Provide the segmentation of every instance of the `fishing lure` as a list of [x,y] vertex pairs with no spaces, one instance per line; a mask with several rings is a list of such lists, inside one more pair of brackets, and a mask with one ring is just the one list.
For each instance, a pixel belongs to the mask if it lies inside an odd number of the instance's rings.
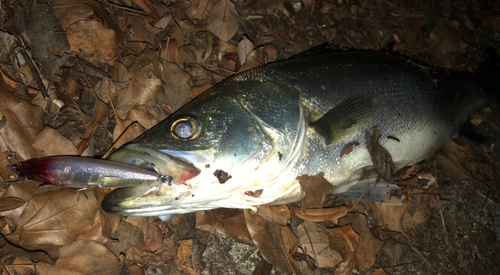
[[156,172],[134,166],[107,160],[90,158],[75,156],[50,156],[52,157],[37,158],[15,163],[10,163],[14,171],[18,174],[21,179],[30,179],[53,185],[80,188],[97,187],[101,188],[112,187],[123,187],[134,186],[140,184],[158,183],[172,185],[172,177],[162,175]]

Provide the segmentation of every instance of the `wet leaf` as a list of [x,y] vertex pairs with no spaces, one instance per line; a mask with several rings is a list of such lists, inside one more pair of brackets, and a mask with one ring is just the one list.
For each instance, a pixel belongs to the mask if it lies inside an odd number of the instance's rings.
[[177,255],[179,259],[179,263],[182,264],[190,257],[192,250],[192,248],[193,240],[191,239],[187,240],[183,240],[179,241],[179,246],[178,250]]
[[351,153],[354,147],[359,145],[359,142],[355,141],[350,143],[349,143],[344,146],[340,153],[340,158],[344,157],[343,156],[348,154]]
[[208,24],[207,29],[223,41],[227,41],[232,38],[238,29],[239,25],[239,16],[235,6],[230,0],[221,0],[213,7],[208,19]]
[[73,189],[61,189],[57,191],[51,191],[41,195],[35,195],[29,202],[24,211],[19,219],[18,227],[14,234],[17,234],[22,242],[21,245],[25,245],[29,244],[30,247],[35,247],[43,245],[59,246],[68,244],[74,241],[78,236],[91,228],[94,223],[94,219],[98,206],[92,191],[76,191]]
[[297,177],[301,185],[303,193],[302,202],[302,209],[317,208],[322,208],[326,197],[330,191],[335,189],[335,187],[323,177],[325,173],[321,173],[316,176],[310,176],[306,175]]
[[121,264],[119,259],[103,245],[97,242],[91,241],[81,241],[76,241],[61,247],[60,251],[60,255],[54,266],[44,263],[37,263],[37,273],[43,275],[89,274],[118,275],[121,271]]
[[35,151],[38,158],[42,157],[58,155],[78,155],[78,151],[74,144],[68,139],[61,134],[61,133],[49,126],[46,126],[35,136],[34,141],[32,146]]

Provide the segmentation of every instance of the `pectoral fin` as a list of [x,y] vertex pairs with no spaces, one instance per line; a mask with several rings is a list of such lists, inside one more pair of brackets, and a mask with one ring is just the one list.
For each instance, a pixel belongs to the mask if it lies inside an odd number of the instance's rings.
[[362,93],[354,96],[344,101],[332,109],[316,121],[310,124],[315,130],[315,131],[324,138],[326,144],[330,145],[338,143],[340,141],[349,139],[360,132],[365,130],[366,126],[372,119],[374,114],[377,109],[379,101],[377,94],[373,93]]

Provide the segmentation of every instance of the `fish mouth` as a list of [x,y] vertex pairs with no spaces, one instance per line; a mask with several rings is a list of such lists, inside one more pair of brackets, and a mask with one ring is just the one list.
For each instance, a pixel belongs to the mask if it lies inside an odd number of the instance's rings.
[[[171,177],[173,181],[138,184],[140,185],[120,188],[109,193],[102,202],[102,208],[107,212],[120,215],[133,216],[156,216],[187,213],[195,211],[214,209],[213,202],[219,200],[227,199],[228,194],[233,191],[221,186],[210,167],[210,157],[208,152],[185,151],[163,150],[153,149],[140,144],[129,144],[113,154],[107,159],[157,171],[160,175]],[[227,189],[216,191],[216,189]]]

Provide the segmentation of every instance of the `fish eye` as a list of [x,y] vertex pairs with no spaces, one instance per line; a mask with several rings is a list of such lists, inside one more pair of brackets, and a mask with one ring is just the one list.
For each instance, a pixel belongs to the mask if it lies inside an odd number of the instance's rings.
[[198,121],[190,117],[187,117],[176,120],[171,127],[171,131],[174,135],[176,137],[183,140],[192,139],[198,136],[200,129]]

